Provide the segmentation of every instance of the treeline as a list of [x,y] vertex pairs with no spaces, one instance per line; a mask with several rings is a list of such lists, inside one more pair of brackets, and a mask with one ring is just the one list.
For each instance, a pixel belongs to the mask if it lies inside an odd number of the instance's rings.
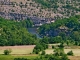
[[[50,43],[57,43],[58,42],[70,40],[71,41],[75,41],[76,43],[80,41],[80,15],[78,15],[68,18],[60,19],[62,20],[57,20],[53,23],[49,24],[45,24],[40,27],[38,31],[39,31],[39,33],[42,37],[47,36],[46,39],[48,40],[46,41],[45,42],[49,41],[47,42]],[[78,46],[80,44],[79,42]],[[51,38],[48,38],[49,37]]]
[[8,45],[6,46],[10,45],[14,46],[12,45],[24,45],[35,44],[37,39],[37,37],[36,36],[29,33],[27,29],[27,27],[31,27],[32,25],[32,23],[30,19],[20,21],[10,20],[5,19],[0,17],[0,46],[3,46]]

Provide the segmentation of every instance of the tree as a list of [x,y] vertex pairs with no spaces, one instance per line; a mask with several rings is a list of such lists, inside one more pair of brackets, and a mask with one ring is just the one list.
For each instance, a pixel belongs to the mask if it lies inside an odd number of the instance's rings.
[[[37,40],[36,36],[33,35],[28,32],[27,27],[31,27],[32,26],[32,22],[28,19],[29,20],[23,20],[22,22],[22,20],[19,22],[16,21],[16,22],[13,20],[7,20],[3,18],[0,18],[0,46],[7,46],[5,45],[9,46],[20,45],[30,45],[31,44],[32,45],[36,43],[37,41]],[[28,25],[30,26],[27,26]]]
[[33,54],[34,53],[38,54],[39,52],[44,50],[48,48],[48,45],[44,43],[40,43],[36,44],[36,45],[33,50]]
[[43,46],[39,44],[36,44],[36,45],[33,50],[33,54],[34,53],[38,54],[40,51],[44,50]]
[[64,44],[62,43],[57,47],[62,48],[64,48]]
[[64,51],[64,49],[62,48],[55,48],[54,51],[54,55],[57,56],[61,56],[65,54]]
[[42,37],[44,38],[39,41],[42,43],[48,44],[49,43],[48,40],[50,38],[46,37]]
[[64,54],[61,58],[61,60],[71,60],[69,59],[68,59],[67,55]]

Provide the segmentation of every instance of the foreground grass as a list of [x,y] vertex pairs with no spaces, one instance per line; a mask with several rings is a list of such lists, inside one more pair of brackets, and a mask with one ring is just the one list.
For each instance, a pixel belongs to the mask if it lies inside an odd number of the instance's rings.
[[[36,55],[21,55],[23,56],[15,55],[0,55],[0,60],[14,60],[14,58],[22,58],[33,59],[40,56]],[[80,60],[80,56],[69,56],[67,57],[71,60]]]
[[37,57],[39,56],[37,55],[23,55],[25,56],[21,55],[23,56],[16,55],[12,56],[14,55],[0,55],[0,60],[14,60],[14,58],[22,58],[33,59]]

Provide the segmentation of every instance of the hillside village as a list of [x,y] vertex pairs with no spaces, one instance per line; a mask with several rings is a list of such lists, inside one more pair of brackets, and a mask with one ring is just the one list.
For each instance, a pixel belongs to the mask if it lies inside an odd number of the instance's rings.
[[[48,5],[49,2],[49,7],[44,8],[46,7],[45,6],[39,2],[37,1],[39,0],[0,0],[0,16],[6,18],[6,19],[17,20],[24,20],[28,18],[30,18],[34,23],[35,24],[38,26],[44,24],[45,23],[49,23],[53,22],[57,19],[61,18],[65,18],[66,16],[66,18],[70,16],[75,15],[80,13],[80,5],[79,7],[80,1],[78,0],[73,0],[75,1],[69,0],[71,1],[67,0],[62,0],[64,1],[60,0],[62,1],[56,0],[58,1],[53,0],[56,2],[51,3],[51,1],[52,0],[48,1],[50,0],[41,0],[44,4],[44,1],[46,1]],[[58,6],[56,7],[50,7],[52,6]],[[65,2],[64,4],[62,3]],[[75,6],[75,10],[74,8]]]

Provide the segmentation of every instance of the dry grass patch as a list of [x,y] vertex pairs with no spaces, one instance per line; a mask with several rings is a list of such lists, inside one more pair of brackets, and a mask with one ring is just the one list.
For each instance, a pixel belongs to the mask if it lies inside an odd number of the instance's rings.
[[[80,56],[80,49],[64,49],[65,53],[66,53],[72,50],[74,54],[74,56]],[[45,50],[46,52],[46,54],[53,54],[54,49],[49,49]]]
[[69,59],[72,60],[80,60],[80,56],[69,56]]
[[80,49],[64,49],[65,53],[66,53],[72,50],[75,56],[80,56]]
[[3,54],[4,50],[7,49],[11,49],[12,50],[11,54],[28,54],[32,53],[33,50],[35,45],[27,45],[23,46],[6,46],[0,47],[0,54]]

